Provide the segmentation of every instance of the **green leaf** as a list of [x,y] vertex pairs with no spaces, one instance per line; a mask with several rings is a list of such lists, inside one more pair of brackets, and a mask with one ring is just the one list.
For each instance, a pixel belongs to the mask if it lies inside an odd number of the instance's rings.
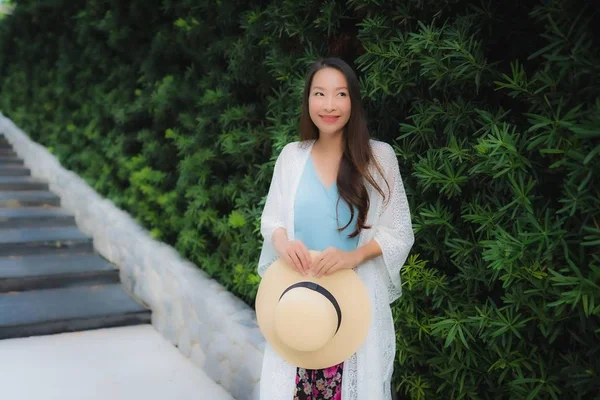
[[229,217],[229,225],[233,228],[238,228],[242,227],[246,225],[246,221],[244,215],[241,213],[237,211],[232,211]]

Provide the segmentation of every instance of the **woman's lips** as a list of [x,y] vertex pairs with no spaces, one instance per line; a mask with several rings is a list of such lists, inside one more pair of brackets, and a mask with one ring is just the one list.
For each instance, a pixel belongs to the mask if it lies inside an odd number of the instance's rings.
[[320,116],[323,121],[327,123],[334,123],[341,117],[337,116]]

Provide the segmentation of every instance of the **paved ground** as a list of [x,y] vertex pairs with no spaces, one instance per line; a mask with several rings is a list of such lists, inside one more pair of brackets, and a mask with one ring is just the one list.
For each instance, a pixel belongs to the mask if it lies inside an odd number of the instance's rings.
[[151,325],[132,326],[23,338],[0,340],[0,385],[3,399],[20,400],[166,400],[234,400],[225,390],[211,380],[159,334]]

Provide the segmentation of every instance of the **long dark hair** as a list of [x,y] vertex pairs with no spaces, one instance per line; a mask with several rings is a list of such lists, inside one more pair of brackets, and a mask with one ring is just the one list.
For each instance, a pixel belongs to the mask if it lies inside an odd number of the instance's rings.
[[370,202],[365,181],[371,184],[385,199],[385,194],[369,171],[369,166],[374,165],[380,174],[384,177],[381,167],[374,158],[370,142],[370,136],[357,77],[352,68],[345,62],[338,58],[333,57],[319,60],[313,64],[308,73],[304,89],[302,111],[299,127],[301,141],[315,140],[319,138],[319,130],[312,120],[309,113],[309,98],[312,81],[316,72],[322,69],[330,67],[338,70],[346,77],[351,104],[351,114],[343,132],[344,146],[337,179],[337,184],[340,196],[350,207],[351,217],[347,224],[339,229],[341,231],[348,227],[355,215],[355,206],[358,211],[356,228],[348,237],[353,238],[360,234],[363,229],[371,229],[366,223]]

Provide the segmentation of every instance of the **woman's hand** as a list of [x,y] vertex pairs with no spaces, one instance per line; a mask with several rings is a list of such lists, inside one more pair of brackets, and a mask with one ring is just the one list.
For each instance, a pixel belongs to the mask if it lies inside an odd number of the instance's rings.
[[310,266],[310,270],[318,277],[331,274],[342,269],[351,269],[357,266],[362,262],[360,253],[356,251],[343,251],[333,247],[330,247],[318,255],[313,261]]
[[311,256],[305,245],[300,240],[288,240],[287,235],[281,234],[274,241],[275,248],[281,259],[282,259],[287,263],[292,266],[299,272],[304,275],[307,274],[311,261]]

